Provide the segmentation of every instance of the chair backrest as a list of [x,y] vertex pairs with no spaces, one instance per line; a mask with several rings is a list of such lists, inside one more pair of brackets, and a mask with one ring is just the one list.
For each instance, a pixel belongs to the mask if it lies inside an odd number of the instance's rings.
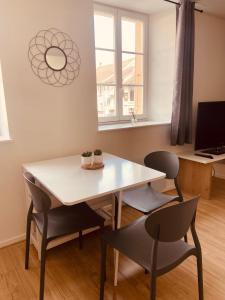
[[145,227],[150,236],[155,240],[163,242],[174,242],[179,240],[184,237],[190,227],[193,223],[195,219],[196,209],[197,211],[198,198],[192,198],[194,199],[184,202],[168,207],[159,210],[152,213],[147,219],[145,223]]
[[144,160],[145,166],[162,172],[166,174],[166,178],[169,179],[174,179],[177,177],[179,170],[179,160],[176,154],[165,151],[158,151],[150,153],[146,156]]
[[51,200],[49,196],[40,188],[36,185],[35,184],[35,180],[33,176],[29,173],[25,173],[24,176],[25,179],[30,191],[31,195],[31,199],[33,203],[33,205],[36,211],[40,213],[45,213],[50,209],[51,205]]

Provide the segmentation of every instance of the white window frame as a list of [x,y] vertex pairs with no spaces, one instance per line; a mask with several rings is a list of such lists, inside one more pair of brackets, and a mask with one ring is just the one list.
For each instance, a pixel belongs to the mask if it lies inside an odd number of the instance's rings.
[[10,140],[9,131],[7,114],[6,109],[5,97],[3,83],[2,73],[1,60],[0,63],[0,142],[3,141]]
[[6,106],[4,93],[3,80],[2,75],[1,60],[0,63],[0,142],[3,140],[9,140],[10,138],[9,134],[8,121],[6,109]]
[[[148,36],[148,32],[149,20],[148,15],[136,12],[100,4],[95,3],[94,8],[94,12],[101,12],[110,14],[114,16],[114,26],[115,60],[116,84],[108,84],[108,86],[116,86],[116,116],[112,117],[98,117],[98,122],[102,124],[107,123],[119,123],[129,121],[131,118],[131,116],[122,116],[123,105],[122,94],[123,94],[122,73],[122,53],[133,54],[139,54],[143,55],[143,77],[144,75],[143,84],[143,114],[136,115],[137,120],[147,120],[148,118],[148,67],[148,43],[149,41]],[[122,30],[121,26],[122,22],[122,18],[127,18],[133,20],[139,20],[143,22],[143,53],[139,53],[124,51],[122,51]],[[95,51],[99,50],[110,51],[107,49],[95,47]],[[135,83],[130,85],[124,85],[129,86],[135,87]],[[96,86],[100,85],[96,79]],[[107,86],[107,84],[102,84],[103,86]]]

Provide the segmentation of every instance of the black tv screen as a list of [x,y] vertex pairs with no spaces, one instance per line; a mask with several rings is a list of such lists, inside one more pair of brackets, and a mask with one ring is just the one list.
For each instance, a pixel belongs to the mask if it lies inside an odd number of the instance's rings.
[[216,102],[200,102],[198,105],[197,122],[196,133],[195,146],[195,150],[214,148],[218,147],[225,146],[225,101],[218,101]]

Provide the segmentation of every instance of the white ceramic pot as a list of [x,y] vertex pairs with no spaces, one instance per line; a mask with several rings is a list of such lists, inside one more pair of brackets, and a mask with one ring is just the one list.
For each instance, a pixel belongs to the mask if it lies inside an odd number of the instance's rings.
[[92,157],[85,157],[81,156],[81,164],[84,165],[90,165],[92,162]]
[[94,158],[94,163],[97,164],[102,164],[103,162],[103,155],[95,155]]

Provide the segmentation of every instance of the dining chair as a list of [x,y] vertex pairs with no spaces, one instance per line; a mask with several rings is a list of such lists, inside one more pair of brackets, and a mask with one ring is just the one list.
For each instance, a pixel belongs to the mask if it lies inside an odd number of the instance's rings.
[[75,233],[79,233],[79,244],[82,249],[82,231],[94,227],[100,227],[101,231],[103,229],[105,220],[94,211],[85,203],[83,203],[71,206],[63,206],[51,209],[51,198],[41,188],[36,185],[34,177],[30,173],[25,173],[24,177],[30,191],[31,197],[31,202],[28,213],[27,218],[26,243],[25,264],[25,269],[28,269],[29,263],[30,238],[31,226],[32,221],[35,223],[42,237],[41,248],[40,273],[40,283],[39,300],[44,300],[45,266],[47,245],[50,241],[63,236]]
[[176,154],[165,151],[157,151],[149,154],[145,157],[144,162],[145,166],[153,169],[157,170],[166,174],[166,179],[173,179],[175,184],[177,195],[167,195],[156,191],[152,188],[150,183],[143,187],[136,189],[124,192],[123,198],[123,202],[129,206],[145,214],[148,214],[161,207],[173,201],[177,201],[182,202],[183,198],[178,182],[177,177],[179,170],[179,160]]
[[[170,271],[179,265],[190,256],[195,256],[197,259],[198,279],[199,295],[199,300],[203,300],[203,283],[202,256],[200,243],[195,228],[195,221],[198,198],[194,198],[191,200],[173,205],[156,211],[147,216],[143,216],[131,224],[118,230],[103,233],[101,240],[101,267],[100,290],[100,300],[104,300],[104,288],[106,277],[106,260],[107,244],[120,252],[147,270],[150,274],[151,291],[150,292],[150,300],[156,300],[156,281],[158,277]],[[182,239],[191,226],[191,229],[194,245],[190,245],[184,241]]]

